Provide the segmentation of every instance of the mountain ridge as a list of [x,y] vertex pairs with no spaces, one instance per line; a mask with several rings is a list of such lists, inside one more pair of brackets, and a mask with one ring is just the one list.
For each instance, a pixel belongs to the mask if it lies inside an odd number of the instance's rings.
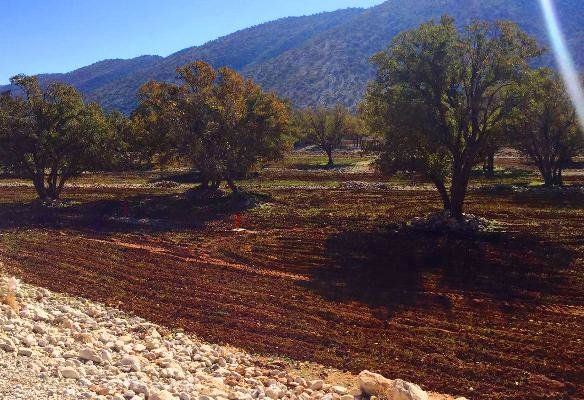
[[[89,100],[98,102],[108,109],[119,109],[126,113],[130,113],[137,103],[137,93],[140,86],[151,78],[172,82],[176,80],[175,68],[201,58],[216,67],[226,65],[257,81],[263,87],[291,100],[295,106],[329,105],[340,103],[352,108],[358,103],[375,69],[368,63],[371,55],[386,48],[396,34],[404,30],[413,28],[425,21],[447,14],[453,16],[460,26],[474,19],[503,19],[515,21],[523,30],[533,35],[545,46],[549,46],[544,20],[536,0],[390,0],[370,8],[351,8],[305,16],[287,17],[246,28],[205,43],[178,51],[166,57],[154,56],[142,56],[126,60],[104,60],[68,73],[41,75],[42,83],[57,79],[75,85]],[[555,5],[576,64],[581,70],[584,65],[584,29],[580,23],[584,18],[584,2],[577,0],[556,0]],[[543,64],[552,65],[554,56],[549,53],[542,60]],[[11,88],[5,85],[0,91]]]

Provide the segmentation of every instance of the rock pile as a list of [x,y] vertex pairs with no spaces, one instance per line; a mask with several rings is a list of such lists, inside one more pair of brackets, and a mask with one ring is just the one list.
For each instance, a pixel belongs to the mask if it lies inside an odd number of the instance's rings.
[[511,193],[525,193],[559,195],[575,195],[584,194],[584,186],[580,185],[556,186],[549,186],[539,185],[535,186],[517,185],[498,184],[496,185],[486,185],[476,188],[476,191],[483,193],[496,194]]
[[488,231],[490,228],[490,222],[483,218],[470,214],[463,214],[463,219],[458,219],[452,216],[449,211],[441,211],[443,212],[432,213],[425,217],[416,217],[406,223],[406,227],[412,229],[429,232],[471,233]]
[[365,371],[361,376],[361,389],[352,389],[319,379],[307,379],[292,372],[283,361],[273,362],[230,347],[208,344],[180,331],[171,331],[140,318],[84,299],[68,297],[37,287],[22,284],[17,293],[19,311],[0,303],[0,399],[87,399],[110,400],[217,400],[286,399],[353,400],[373,396],[399,400],[427,400],[429,395],[415,385],[401,381],[390,381]]

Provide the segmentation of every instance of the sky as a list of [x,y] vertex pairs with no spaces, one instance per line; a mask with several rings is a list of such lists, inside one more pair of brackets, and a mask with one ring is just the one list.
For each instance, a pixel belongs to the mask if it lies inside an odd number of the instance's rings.
[[202,44],[216,38],[250,26],[288,16],[306,15],[350,7],[370,7],[383,1],[381,0],[161,0],[0,0],[0,84],[8,83],[9,77],[19,73],[32,74],[54,72],[67,72],[107,58],[130,58],[146,54],[166,56],[184,48]]

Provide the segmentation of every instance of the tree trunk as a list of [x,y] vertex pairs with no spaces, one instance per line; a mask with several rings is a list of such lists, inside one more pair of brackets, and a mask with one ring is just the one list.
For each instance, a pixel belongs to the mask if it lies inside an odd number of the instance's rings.
[[62,176],[56,188],[56,198],[60,198],[60,196],[64,187],[65,183],[67,182],[70,177],[71,176]]
[[441,197],[441,199],[443,203],[444,210],[449,210],[451,205],[451,203],[449,195],[444,183],[443,179],[431,176],[430,178],[436,187]]
[[559,186],[563,186],[563,178],[562,171],[562,167],[561,164],[558,168],[554,181],[555,185]]
[[334,166],[334,164],[332,156],[332,149],[328,149],[326,150],[325,150],[328,157],[328,160],[327,167],[329,167],[329,168]]
[[466,162],[458,171],[454,171],[450,191],[450,215],[462,221],[464,201],[467,193],[468,181],[469,181],[472,163]]
[[451,216],[461,220],[463,215],[463,207],[464,201],[466,194],[466,184],[463,183],[461,179],[455,183],[454,181],[451,190],[451,195],[450,212]]
[[229,187],[232,191],[234,195],[239,195],[240,193],[238,188],[235,182],[232,178],[228,177],[226,180]]
[[494,177],[494,159],[495,155],[494,152],[490,152],[486,157],[483,169],[486,176],[489,177]]
[[37,173],[33,178],[33,184],[38,195],[39,199],[43,200],[47,198],[47,194],[44,181],[44,173]]
[[544,163],[542,163],[539,167],[540,172],[544,180],[544,186],[549,187],[554,185],[554,181],[555,181],[553,172],[550,166]]

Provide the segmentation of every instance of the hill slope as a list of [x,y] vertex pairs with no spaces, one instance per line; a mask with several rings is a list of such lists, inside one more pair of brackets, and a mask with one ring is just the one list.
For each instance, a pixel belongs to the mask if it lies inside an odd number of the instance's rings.
[[[327,105],[337,103],[354,106],[362,96],[368,81],[375,71],[368,61],[371,55],[386,48],[394,36],[404,30],[410,29],[429,19],[437,19],[446,13],[454,17],[460,26],[476,18],[489,20],[504,19],[515,21],[526,31],[535,36],[543,45],[548,46],[548,40],[542,15],[537,1],[531,0],[392,0],[370,9],[343,25],[319,35],[306,43],[262,64],[248,67],[243,71],[267,88],[292,99],[296,105],[303,106],[318,104]],[[577,0],[558,0],[556,4],[562,20],[567,38],[571,38],[570,46],[580,67],[584,66],[584,29],[577,22],[584,20],[584,2]],[[552,63],[551,54],[547,54],[545,62]]]
[[[136,94],[139,87],[149,79],[173,81],[177,67],[198,59],[203,59],[216,66],[227,65],[255,79],[264,87],[292,100],[296,106],[343,104],[350,106],[356,105],[374,71],[368,60],[372,54],[385,48],[398,32],[415,27],[426,20],[446,14],[454,16],[460,25],[474,19],[507,19],[517,22],[523,29],[537,37],[546,47],[549,42],[538,1],[532,0],[390,0],[369,9],[349,9],[309,16],[285,18],[239,31],[203,45],[182,50],[165,58],[150,56],[139,57],[131,60],[108,60],[65,74],[43,75],[42,81],[62,80],[78,87],[91,100],[98,101],[108,109],[117,108],[129,113],[137,103]],[[555,4],[565,33],[576,62],[580,68],[584,67],[584,4],[581,0],[556,0]],[[551,65],[553,58],[548,54],[544,62]]]

